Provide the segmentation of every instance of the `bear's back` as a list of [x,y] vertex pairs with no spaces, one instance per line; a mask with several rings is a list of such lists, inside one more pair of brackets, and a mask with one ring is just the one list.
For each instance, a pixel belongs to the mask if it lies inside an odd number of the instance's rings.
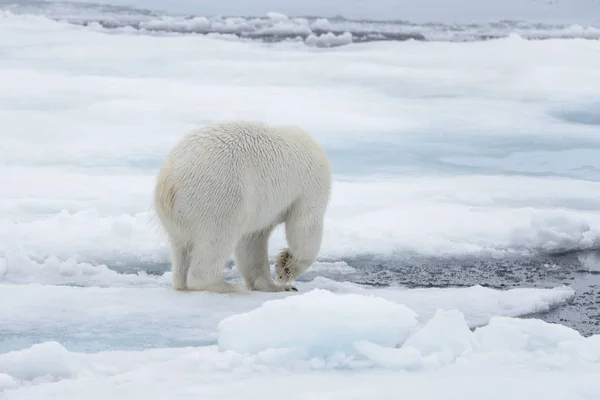
[[190,134],[198,142],[193,145],[186,147],[191,150],[197,148],[196,161],[202,164],[204,160],[213,167],[217,164],[222,168],[236,175],[245,175],[243,180],[252,179],[259,179],[272,180],[276,175],[286,180],[292,180],[302,187],[306,178],[318,179],[329,176],[331,172],[327,157],[321,145],[303,130],[293,126],[272,127],[259,122],[234,121],[223,123],[207,125]]
[[272,127],[256,122],[235,121],[207,125],[186,135],[171,151],[164,168],[178,189],[178,196],[182,204],[204,205],[204,210],[217,210],[231,212],[238,210],[246,216],[246,229],[255,230],[274,220],[274,215],[284,215],[290,205],[301,198],[322,199],[329,196],[331,170],[324,150],[312,137],[299,128],[288,126]]

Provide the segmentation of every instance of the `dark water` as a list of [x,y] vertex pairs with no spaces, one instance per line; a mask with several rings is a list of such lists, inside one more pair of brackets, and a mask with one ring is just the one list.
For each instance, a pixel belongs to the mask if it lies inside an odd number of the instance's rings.
[[447,260],[418,259],[405,261],[365,259],[346,260],[348,264],[356,268],[358,273],[350,277],[355,282],[373,285],[401,284],[410,287],[460,287],[478,285],[499,289],[506,289],[523,287],[532,288],[549,288],[566,285],[576,291],[574,301],[547,312],[529,316],[553,323],[560,323],[577,330],[584,336],[600,334],[600,271],[590,271],[582,264],[581,256],[594,254],[571,253],[567,254],[526,258],[498,260],[488,259],[463,259]]
[[[566,285],[575,290],[575,298],[571,303],[557,307],[549,312],[528,315],[552,323],[560,323],[575,329],[585,336],[600,334],[600,268],[591,271],[583,262],[584,257],[595,257],[600,266],[600,251],[591,251],[527,257],[497,259],[485,258],[472,258],[440,259],[416,257],[402,259],[367,256],[337,260],[345,262],[356,270],[353,274],[340,274],[308,271],[298,280],[307,281],[319,276],[373,286],[383,287],[393,285],[400,285],[411,288],[430,288],[463,287],[478,285],[503,290],[514,288],[551,288]],[[140,269],[152,274],[162,274],[169,266],[164,264],[158,265],[135,266],[130,272]],[[121,266],[119,270],[123,271],[128,269]],[[233,268],[233,263],[229,262],[229,268]]]

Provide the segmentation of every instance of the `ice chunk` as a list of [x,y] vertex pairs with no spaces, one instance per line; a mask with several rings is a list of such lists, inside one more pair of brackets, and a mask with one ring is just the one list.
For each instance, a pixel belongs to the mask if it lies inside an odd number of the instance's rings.
[[0,385],[2,385],[2,375],[7,374],[13,378],[26,381],[40,380],[47,381],[53,381],[63,379],[72,376],[78,368],[76,361],[68,351],[63,346],[56,342],[44,342],[46,343],[37,344],[25,350],[11,352],[0,356]]
[[348,44],[352,43],[353,35],[349,32],[345,32],[339,35],[337,35],[331,32],[327,32],[320,35],[311,34],[305,38],[305,44],[310,46],[321,47],[328,47],[339,46]]
[[258,30],[256,33],[260,35],[265,35],[269,34],[276,35],[308,35],[312,32],[308,26],[303,25],[286,21],[281,21],[283,22],[278,22],[271,26]]
[[147,21],[142,21],[140,24],[140,28],[150,30],[161,30],[181,32],[202,32],[206,31],[210,28],[211,24],[207,18],[202,16],[189,19],[181,19],[168,16],[164,16],[159,19],[154,19]]
[[276,21],[285,21],[289,20],[289,17],[286,15],[281,13],[275,12],[267,12],[266,14],[269,19]]
[[0,373],[0,395],[4,389],[8,389],[17,387],[18,386],[18,382],[13,378],[9,375],[4,373]]
[[[583,268],[587,271],[594,272],[600,272],[600,251],[595,253],[579,254],[578,258],[581,263]],[[0,276],[2,275],[0,266]]]
[[95,265],[84,262],[79,262],[73,257],[62,260],[55,255],[50,256],[41,261],[36,261],[18,252],[7,252],[6,259],[0,258],[0,282],[6,282],[22,284],[32,282],[50,284],[64,284],[110,286],[118,285],[145,286],[170,286],[171,271],[167,272],[159,276],[149,275],[144,271],[137,271],[137,273],[120,273],[102,264]]
[[535,319],[519,319],[507,317],[495,317],[491,319],[490,324],[476,329],[473,333],[468,327],[462,313],[456,310],[444,311],[438,310],[433,318],[425,325],[408,338],[401,348],[388,348],[365,341],[356,342],[355,347],[357,352],[380,367],[391,369],[399,369],[416,370],[424,368],[437,368],[457,363],[458,358],[470,365],[493,366],[515,363],[519,365],[529,362],[541,368],[549,367],[567,370],[573,365],[580,365],[584,363],[598,363],[600,359],[600,336],[582,337],[577,331],[559,324],[554,324]]
[[582,340],[582,336],[576,331],[563,325],[547,323],[537,319],[517,319],[502,317],[494,317],[490,319],[489,324],[476,330],[474,336],[477,343],[477,349],[480,351],[505,351],[509,352],[524,351],[533,353],[538,352],[553,352],[557,350],[558,346],[566,342]]
[[346,274],[351,274],[357,272],[355,268],[349,265],[343,261],[338,261],[334,262],[317,262],[313,264],[307,272],[308,273],[317,273],[324,274],[322,273],[339,274],[341,275]]
[[326,356],[341,350],[347,354],[355,353],[353,343],[360,340],[367,340],[378,345],[392,347],[405,340],[417,323],[417,314],[405,306],[378,297],[354,294],[337,295],[319,288],[304,294],[265,302],[258,308],[246,313],[234,315],[219,322],[219,348],[223,350],[233,350],[240,353],[256,353],[269,349],[302,349],[310,356]]
[[329,30],[330,28],[330,23],[328,19],[324,18],[319,18],[313,23],[313,27],[316,29],[325,30]]
[[579,338],[574,337],[573,340],[564,341],[558,344],[556,348],[558,352],[569,355],[573,359],[580,362],[600,363],[600,335],[596,334],[596,335],[584,338]]
[[354,345],[357,352],[379,366],[388,369],[412,369],[420,367],[422,362],[422,358],[420,353],[417,349],[410,347],[399,348],[399,349],[381,346],[368,341],[357,341]]
[[528,240],[530,246],[539,248],[547,252],[560,252],[587,249],[596,249],[600,243],[600,231],[596,228],[592,228],[588,222],[581,218],[575,218],[564,211],[556,214],[542,213],[538,213],[532,216],[529,231],[524,231],[522,239]]
[[464,316],[459,310],[438,310],[430,321],[409,337],[399,349],[389,348],[365,341],[360,342],[355,344],[356,350],[362,355],[379,365],[388,368],[412,369],[423,366],[436,367],[452,363],[465,352],[473,347],[473,335],[467,324]]
[[406,340],[403,347],[411,347],[419,351],[422,356],[427,358],[434,359],[436,364],[447,364],[452,362],[464,352],[471,348],[473,339],[472,334],[463,314],[457,310],[438,310],[430,321],[421,329],[416,332]]

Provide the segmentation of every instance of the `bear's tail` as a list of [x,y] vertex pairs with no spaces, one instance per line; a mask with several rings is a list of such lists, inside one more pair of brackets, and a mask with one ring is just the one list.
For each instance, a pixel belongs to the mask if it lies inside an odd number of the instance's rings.
[[161,218],[167,217],[171,218],[173,215],[173,210],[175,201],[176,191],[169,172],[163,170],[158,175],[156,183],[154,197],[155,209]]

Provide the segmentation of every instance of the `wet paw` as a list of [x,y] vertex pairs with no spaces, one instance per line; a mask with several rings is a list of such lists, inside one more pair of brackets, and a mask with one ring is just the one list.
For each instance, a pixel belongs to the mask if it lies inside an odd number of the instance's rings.
[[276,257],[275,262],[276,279],[280,282],[288,282],[292,280],[293,268],[293,262],[290,251],[287,248],[282,250],[280,254]]
[[282,291],[289,292],[298,292],[298,289],[294,286],[290,284],[280,284],[282,285],[277,285],[277,291],[279,291],[284,292]]

